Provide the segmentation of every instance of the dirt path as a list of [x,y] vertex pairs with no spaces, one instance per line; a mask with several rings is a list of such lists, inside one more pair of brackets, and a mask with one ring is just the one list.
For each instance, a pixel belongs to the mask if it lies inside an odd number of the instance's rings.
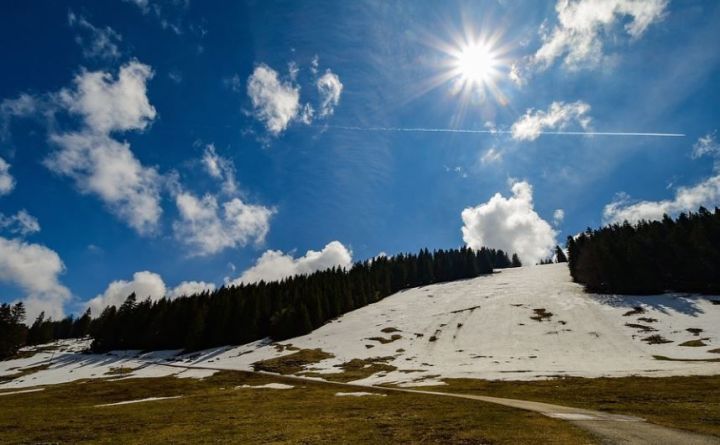
[[[720,438],[665,427],[648,423],[643,418],[615,414],[532,401],[465,394],[421,390],[405,388],[395,388],[328,381],[305,377],[282,375],[264,372],[255,373],[303,382],[322,383],[357,389],[370,389],[382,391],[390,391],[474,400],[535,412],[550,417],[565,420],[595,435],[602,444],[615,445],[720,445]],[[160,365],[179,368],[226,371],[230,369],[201,366],[166,363],[155,363]]]

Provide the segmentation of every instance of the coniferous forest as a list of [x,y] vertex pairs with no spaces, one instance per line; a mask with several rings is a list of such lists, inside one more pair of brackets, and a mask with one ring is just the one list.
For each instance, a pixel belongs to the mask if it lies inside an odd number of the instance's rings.
[[483,248],[477,251],[465,247],[458,249],[430,251],[425,249],[416,254],[402,254],[391,257],[380,257],[356,264],[348,270],[336,268],[301,276],[290,277],[278,282],[243,284],[174,299],[140,300],[132,293],[120,307],[109,306],[94,320],[88,310],[79,319],[71,316],[55,321],[40,315],[29,328],[23,324],[25,310],[21,303],[11,306],[3,303],[0,313],[0,358],[14,355],[21,346],[45,343],[59,339],[93,336],[92,350],[100,352],[116,349],[183,349],[192,350],[231,344],[241,344],[268,337],[278,340],[305,334],[338,316],[376,301],[405,288],[474,277],[492,272],[494,268],[516,267],[522,265],[516,254],[511,257],[501,250]]
[[229,344],[242,344],[267,337],[279,340],[306,334],[340,315],[375,302],[402,289],[435,283],[475,277],[492,272],[493,267],[502,268],[514,265],[505,252],[488,249],[473,250],[464,247],[456,250],[421,251],[417,254],[402,254],[391,257],[381,257],[358,263],[348,270],[335,268],[306,275],[290,277],[278,282],[243,284],[172,300],[138,301],[133,294],[118,308],[109,306],[90,324],[90,334],[93,338],[92,350],[97,351],[119,349],[179,349],[194,350]]
[[643,221],[635,225],[627,223],[615,224],[596,230],[589,230],[576,237],[569,237],[567,244],[570,272],[574,281],[583,284],[588,291],[604,293],[639,294],[653,294],[668,291],[707,293],[720,293],[720,209],[716,208],[713,213],[701,207],[697,213],[681,214],[675,219],[665,215],[661,221]]

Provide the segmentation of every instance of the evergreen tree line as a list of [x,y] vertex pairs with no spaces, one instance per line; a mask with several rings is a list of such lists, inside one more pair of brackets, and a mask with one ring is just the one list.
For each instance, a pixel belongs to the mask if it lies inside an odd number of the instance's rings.
[[596,230],[589,229],[577,237],[568,237],[569,267],[573,280],[584,285],[588,291],[606,293],[639,294],[652,294],[667,291],[710,293],[720,293],[720,209],[716,208],[713,214],[702,206],[697,213],[681,214],[674,220],[665,214],[661,221],[642,221],[634,225],[627,223],[610,225]]
[[110,306],[89,324],[90,334],[93,338],[92,349],[97,352],[119,349],[141,349],[145,350],[174,349],[194,350],[230,344],[242,344],[267,337],[279,340],[306,334],[340,315],[375,302],[402,289],[435,283],[470,278],[490,273],[496,268],[519,266],[520,262],[515,255],[513,262],[504,251],[484,248],[477,251],[464,247],[460,249],[429,251],[425,249],[416,254],[401,254],[391,257],[381,257],[355,264],[348,270],[335,268],[306,275],[290,277],[278,282],[261,282],[231,286],[171,300],[167,299],[138,301],[132,293],[120,307]]
[[23,323],[25,316],[25,308],[22,302],[12,305],[5,303],[0,306],[0,359],[2,359],[15,355],[21,347],[25,345],[28,329]]
[[26,311],[22,301],[12,305],[4,303],[0,307],[0,359],[11,357],[17,354],[18,350],[24,346],[41,344],[60,339],[84,337],[88,335],[91,321],[89,308],[82,317],[76,318],[71,315],[57,321],[46,319],[44,313],[40,314],[29,328],[24,322]]

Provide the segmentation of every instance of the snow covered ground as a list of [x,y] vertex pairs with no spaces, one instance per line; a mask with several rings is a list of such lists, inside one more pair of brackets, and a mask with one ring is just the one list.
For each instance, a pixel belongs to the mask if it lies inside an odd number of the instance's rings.
[[[398,370],[379,373],[357,382],[363,384],[396,383],[405,386],[429,385],[447,377],[514,380],[542,379],[557,376],[663,376],[720,373],[720,362],[688,361],[720,359],[720,297],[674,294],[651,296],[618,296],[586,294],[579,285],[571,282],[566,264],[506,269],[490,276],[411,289],[393,295],[380,302],[347,314],[307,335],[282,342],[298,348],[319,348],[335,356],[310,366],[309,370],[322,374],[341,372],[337,366],[356,358],[363,359],[382,357]],[[258,341],[243,346],[217,348],[183,356],[174,351],[163,351],[140,355],[137,351],[100,355],[80,354],[67,344],[68,351],[55,351],[50,368],[0,385],[0,389],[18,388],[93,377],[106,377],[111,368],[125,367],[135,369],[122,378],[174,375],[203,378],[210,372],[186,371],[163,364],[203,366],[224,369],[250,370],[254,362],[294,352],[265,341]],[[22,368],[49,363],[51,352],[43,352],[31,358],[0,362],[0,379]],[[682,346],[687,342],[702,346]],[[645,340],[653,336],[656,342]]]

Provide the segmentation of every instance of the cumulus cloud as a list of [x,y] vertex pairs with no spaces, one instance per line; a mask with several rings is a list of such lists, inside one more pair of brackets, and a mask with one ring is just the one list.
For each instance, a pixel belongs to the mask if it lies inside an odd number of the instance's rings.
[[186,281],[181,283],[173,289],[169,291],[168,296],[169,298],[173,298],[192,295],[201,293],[207,291],[213,292],[216,288],[215,284],[202,281]]
[[188,296],[206,291],[213,291],[217,287],[212,283],[197,281],[185,281],[170,289],[159,274],[148,271],[141,271],[133,274],[132,280],[117,280],[110,283],[104,292],[86,302],[86,307],[90,308],[94,316],[98,316],[108,306],[121,306],[130,294],[135,293],[138,301],[149,299],[155,301],[165,297],[171,299],[184,296]]
[[334,267],[347,268],[352,265],[352,254],[340,241],[332,241],[319,251],[308,250],[305,255],[297,258],[278,250],[269,250],[263,253],[253,266],[242,273],[240,277],[227,284],[232,285],[238,285],[242,283],[253,283],[261,281],[277,281],[287,277],[305,274],[310,274],[316,271],[326,270]]
[[717,129],[699,138],[697,142],[693,145],[692,158],[696,159],[707,155],[712,156],[719,160],[720,156],[720,144],[717,140]]
[[580,125],[583,130],[589,130],[591,119],[587,114],[590,109],[589,105],[581,101],[571,103],[557,102],[553,102],[547,111],[541,110],[528,109],[524,115],[511,126],[512,137],[517,140],[535,140],[545,131],[563,130],[570,124],[574,122]]
[[557,60],[562,59],[565,66],[573,70],[596,66],[604,60],[604,39],[618,40],[617,27],[624,22],[624,30],[633,40],[641,37],[652,24],[658,22],[664,18],[669,0],[558,0],[556,6],[558,24],[550,31],[544,26],[541,30],[543,44],[532,57],[532,63],[542,69],[547,68]]
[[206,146],[203,154],[202,163],[207,173],[212,177],[222,182],[222,189],[224,193],[231,194],[238,192],[238,187],[235,175],[235,167],[231,160],[223,157],[217,154],[215,146],[212,143]]
[[682,212],[697,211],[699,207],[713,208],[720,203],[720,175],[715,175],[693,186],[687,187],[678,187],[673,198],[659,201],[641,201],[633,202],[627,194],[621,193],[610,203],[605,206],[603,212],[603,219],[605,223],[621,223],[625,221],[633,223],[643,220],[659,220],[666,214],[673,216]]
[[699,138],[693,147],[692,154],[693,160],[706,155],[715,158],[714,175],[692,186],[680,187],[676,189],[674,197],[668,199],[655,201],[641,200],[633,200],[628,194],[620,193],[608,204],[603,208],[603,220],[605,224],[627,222],[634,223],[643,220],[660,220],[664,215],[675,216],[682,212],[697,211],[702,206],[711,209],[720,205],[720,146],[716,140],[716,131]]
[[133,154],[127,142],[119,142],[105,135],[91,132],[52,134],[50,140],[62,149],[51,154],[45,161],[45,165],[54,172],[73,178],[79,191],[86,194],[94,194],[101,198],[111,212],[120,218],[139,233],[146,234],[154,232],[162,212],[160,205],[160,191],[161,175],[153,168],[143,166]]
[[21,300],[26,304],[27,320],[31,321],[43,310],[48,317],[56,319],[63,317],[63,305],[71,296],[70,291],[60,283],[59,277],[65,270],[64,264],[56,252],[42,245],[30,243],[20,240],[0,237],[0,282],[8,283],[20,287],[27,295]]
[[553,214],[553,221],[555,226],[559,225],[560,224],[564,221],[565,213],[563,209],[556,209]]
[[[323,75],[317,78],[319,61],[316,56],[311,63],[310,72],[316,77],[315,84],[318,94],[319,102],[316,108],[308,102],[303,104],[301,100],[301,88],[298,82],[299,66],[294,62],[290,62],[288,80],[281,80],[279,73],[265,64],[261,64],[257,66],[247,80],[247,92],[252,104],[252,115],[264,125],[270,134],[277,136],[287,129],[293,122],[308,125],[312,123],[315,118],[324,119],[330,117],[339,103],[344,87],[338,75],[327,69]],[[225,86],[237,92],[239,84],[239,77],[235,75],[224,80]]]
[[59,95],[59,99],[68,111],[81,115],[88,129],[96,133],[107,134],[114,131],[141,130],[145,129],[156,116],[156,109],[150,104],[147,94],[147,82],[154,76],[151,67],[136,61],[131,61],[120,68],[118,76],[115,80],[111,73],[100,71],[90,72],[84,71],[74,78],[75,88],[71,90],[63,89]]
[[11,165],[2,158],[0,158],[0,196],[6,195],[12,192],[14,188],[16,183],[14,178],[11,174],[9,170]]
[[263,123],[271,134],[278,135],[286,129],[292,120],[296,119],[301,109],[300,100],[300,87],[292,83],[281,81],[276,71],[264,64],[259,64],[248,79],[247,86],[247,93],[251,100],[255,117]]
[[264,206],[247,204],[237,197],[219,204],[215,196],[208,194],[201,198],[187,192],[179,192],[175,198],[180,217],[173,225],[174,233],[176,239],[191,249],[191,254],[200,256],[213,254],[228,248],[242,247],[250,243],[259,244],[263,242],[269,230],[269,222],[276,210]]
[[320,108],[319,117],[326,117],[332,115],[335,108],[339,103],[341,95],[343,89],[343,85],[337,75],[328,69],[316,82],[317,87],[320,97]]
[[463,239],[468,246],[475,249],[486,247],[500,249],[512,253],[517,253],[523,264],[534,264],[543,258],[547,257],[556,243],[555,237],[556,233],[549,224],[538,215],[534,210],[532,186],[528,182],[522,181],[513,183],[511,188],[513,196],[505,198],[498,192],[487,202],[474,207],[465,208],[461,213],[463,224],[462,230]]
[[40,231],[40,226],[38,221],[35,217],[31,215],[25,210],[20,210],[14,215],[5,216],[3,213],[0,213],[0,230],[6,231],[15,235],[26,236]]
[[80,131],[63,133],[51,133],[50,140],[60,148],[45,160],[45,165],[53,172],[73,178],[80,192],[97,195],[113,213],[141,234],[154,233],[162,212],[159,193],[162,178],[155,168],[143,166],[134,155],[127,142],[120,142],[110,136],[112,132],[145,129],[155,117],[156,113],[147,96],[147,83],[153,74],[151,67],[132,60],[120,68],[117,80],[111,74],[102,71],[92,72],[83,71],[74,80],[74,88],[61,90],[57,97],[58,104],[70,113],[80,115],[84,126]]
[[122,40],[121,35],[108,26],[101,28],[94,26],[82,16],[70,11],[68,14],[68,24],[82,32],[76,36],[76,41],[83,49],[83,55],[88,58],[117,59],[120,55],[120,51],[118,45]]
[[135,293],[139,302],[148,298],[152,300],[157,300],[165,296],[167,290],[164,282],[160,275],[149,271],[141,271],[133,274],[133,278],[129,281],[123,280],[119,280],[111,282],[103,293],[88,301],[87,305],[95,316],[99,315],[105,307],[113,305],[118,306],[122,304],[131,293]]

